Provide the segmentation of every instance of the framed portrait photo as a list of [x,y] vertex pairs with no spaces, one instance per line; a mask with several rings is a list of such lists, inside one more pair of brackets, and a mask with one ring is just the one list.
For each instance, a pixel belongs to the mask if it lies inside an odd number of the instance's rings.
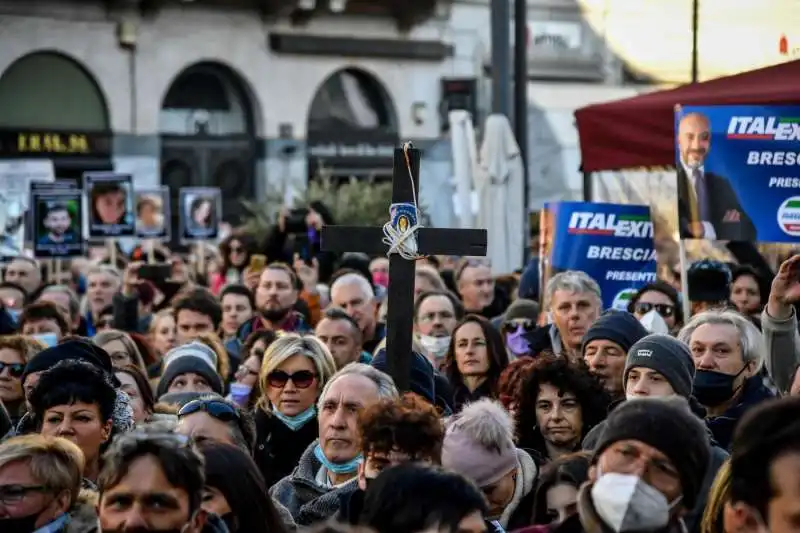
[[120,237],[131,237],[135,235],[134,199],[131,175],[108,172],[89,172],[84,174],[84,190],[86,195],[89,235],[89,239],[106,239]]
[[159,188],[134,190],[135,206],[135,216],[136,236],[140,238],[159,240],[170,240],[171,221],[169,189],[166,185]]
[[219,227],[222,214],[222,201],[220,188],[181,188],[179,193],[181,241],[195,241],[216,240],[219,235]]
[[38,258],[65,258],[83,256],[84,240],[82,235],[83,219],[83,195],[81,189],[62,187],[38,188],[31,192],[31,219],[33,226],[33,235],[34,255]]

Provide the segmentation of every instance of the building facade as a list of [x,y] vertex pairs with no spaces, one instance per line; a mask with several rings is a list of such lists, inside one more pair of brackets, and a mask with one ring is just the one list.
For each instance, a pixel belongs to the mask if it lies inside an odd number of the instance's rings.
[[422,167],[431,170],[448,162],[435,148],[442,134],[438,112],[440,80],[453,70],[453,49],[442,37],[450,11],[431,8],[420,21],[400,27],[399,20],[385,14],[315,14],[298,23],[296,10],[265,14],[243,0],[238,8],[224,8],[210,0],[187,3],[165,1],[152,11],[114,8],[115,2],[54,0],[50,3],[3,0],[0,4],[0,157],[7,159],[52,158],[57,178],[79,178],[84,171],[112,169],[133,174],[137,187],[168,185],[174,190],[189,185],[222,187],[227,217],[235,223],[240,198],[262,198],[270,191],[282,193],[288,188],[301,189],[309,177],[323,169],[335,176],[380,177],[390,175],[392,149],[402,140],[412,140],[434,161]]

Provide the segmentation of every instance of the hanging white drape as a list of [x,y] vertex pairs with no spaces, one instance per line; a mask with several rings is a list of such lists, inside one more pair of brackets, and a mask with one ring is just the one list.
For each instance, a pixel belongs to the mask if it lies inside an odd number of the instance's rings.
[[461,228],[475,228],[472,202],[472,188],[477,168],[477,148],[473,123],[470,114],[463,110],[449,111],[449,118],[453,165],[453,175],[456,191],[456,204]]
[[510,273],[523,266],[523,247],[527,245],[528,237],[524,233],[523,215],[525,211],[523,182],[524,176],[520,151],[507,117],[503,115],[496,114],[488,116],[484,130],[484,136],[479,155],[479,169],[476,175],[475,187],[478,192],[480,208],[478,218],[478,227],[488,229],[488,255],[492,262],[493,273],[498,274]]

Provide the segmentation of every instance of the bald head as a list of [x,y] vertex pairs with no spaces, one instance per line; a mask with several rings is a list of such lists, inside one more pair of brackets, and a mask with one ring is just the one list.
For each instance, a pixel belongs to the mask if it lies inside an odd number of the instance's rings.
[[678,142],[680,151],[681,161],[687,166],[691,168],[697,168],[703,165],[706,156],[710,147],[711,134],[710,133],[710,123],[707,117],[700,113],[689,113],[680,120],[678,130]]

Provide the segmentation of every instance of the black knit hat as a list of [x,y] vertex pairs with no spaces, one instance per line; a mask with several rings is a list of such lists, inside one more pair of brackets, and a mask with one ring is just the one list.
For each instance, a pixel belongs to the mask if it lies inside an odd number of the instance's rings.
[[91,342],[76,339],[67,341],[44,350],[35,355],[27,362],[21,380],[23,384],[28,374],[48,370],[63,360],[81,360],[94,365],[110,373],[114,370],[108,353],[102,348]]
[[594,464],[606,448],[617,442],[625,440],[635,440],[656,448],[668,457],[679,473],[683,490],[683,505],[689,509],[693,509],[703,481],[711,453],[708,432],[704,423],[691,412],[687,400],[677,395],[665,398],[651,398],[633,399],[623,402],[608,416],[605,427],[598,441],[593,458]]
[[661,334],[651,334],[637,341],[628,352],[623,377],[623,385],[627,386],[628,375],[630,370],[635,367],[642,367],[654,370],[661,374],[669,382],[675,393],[687,399],[691,396],[695,372],[695,368],[691,353],[686,344],[670,336]]
[[[412,352],[411,366],[410,371],[410,391],[419,395],[433,405],[436,405],[436,396],[434,370],[432,365],[425,356],[417,352]],[[388,364],[387,353],[385,349],[380,349],[371,362],[371,366],[383,372],[388,373]]]
[[631,346],[640,339],[648,335],[648,331],[644,327],[633,315],[625,311],[609,310],[602,315],[590,326],[583,339],[583,352],[590,341],[599,339],[612,341],[620,346],[623,351],[627,353]]

